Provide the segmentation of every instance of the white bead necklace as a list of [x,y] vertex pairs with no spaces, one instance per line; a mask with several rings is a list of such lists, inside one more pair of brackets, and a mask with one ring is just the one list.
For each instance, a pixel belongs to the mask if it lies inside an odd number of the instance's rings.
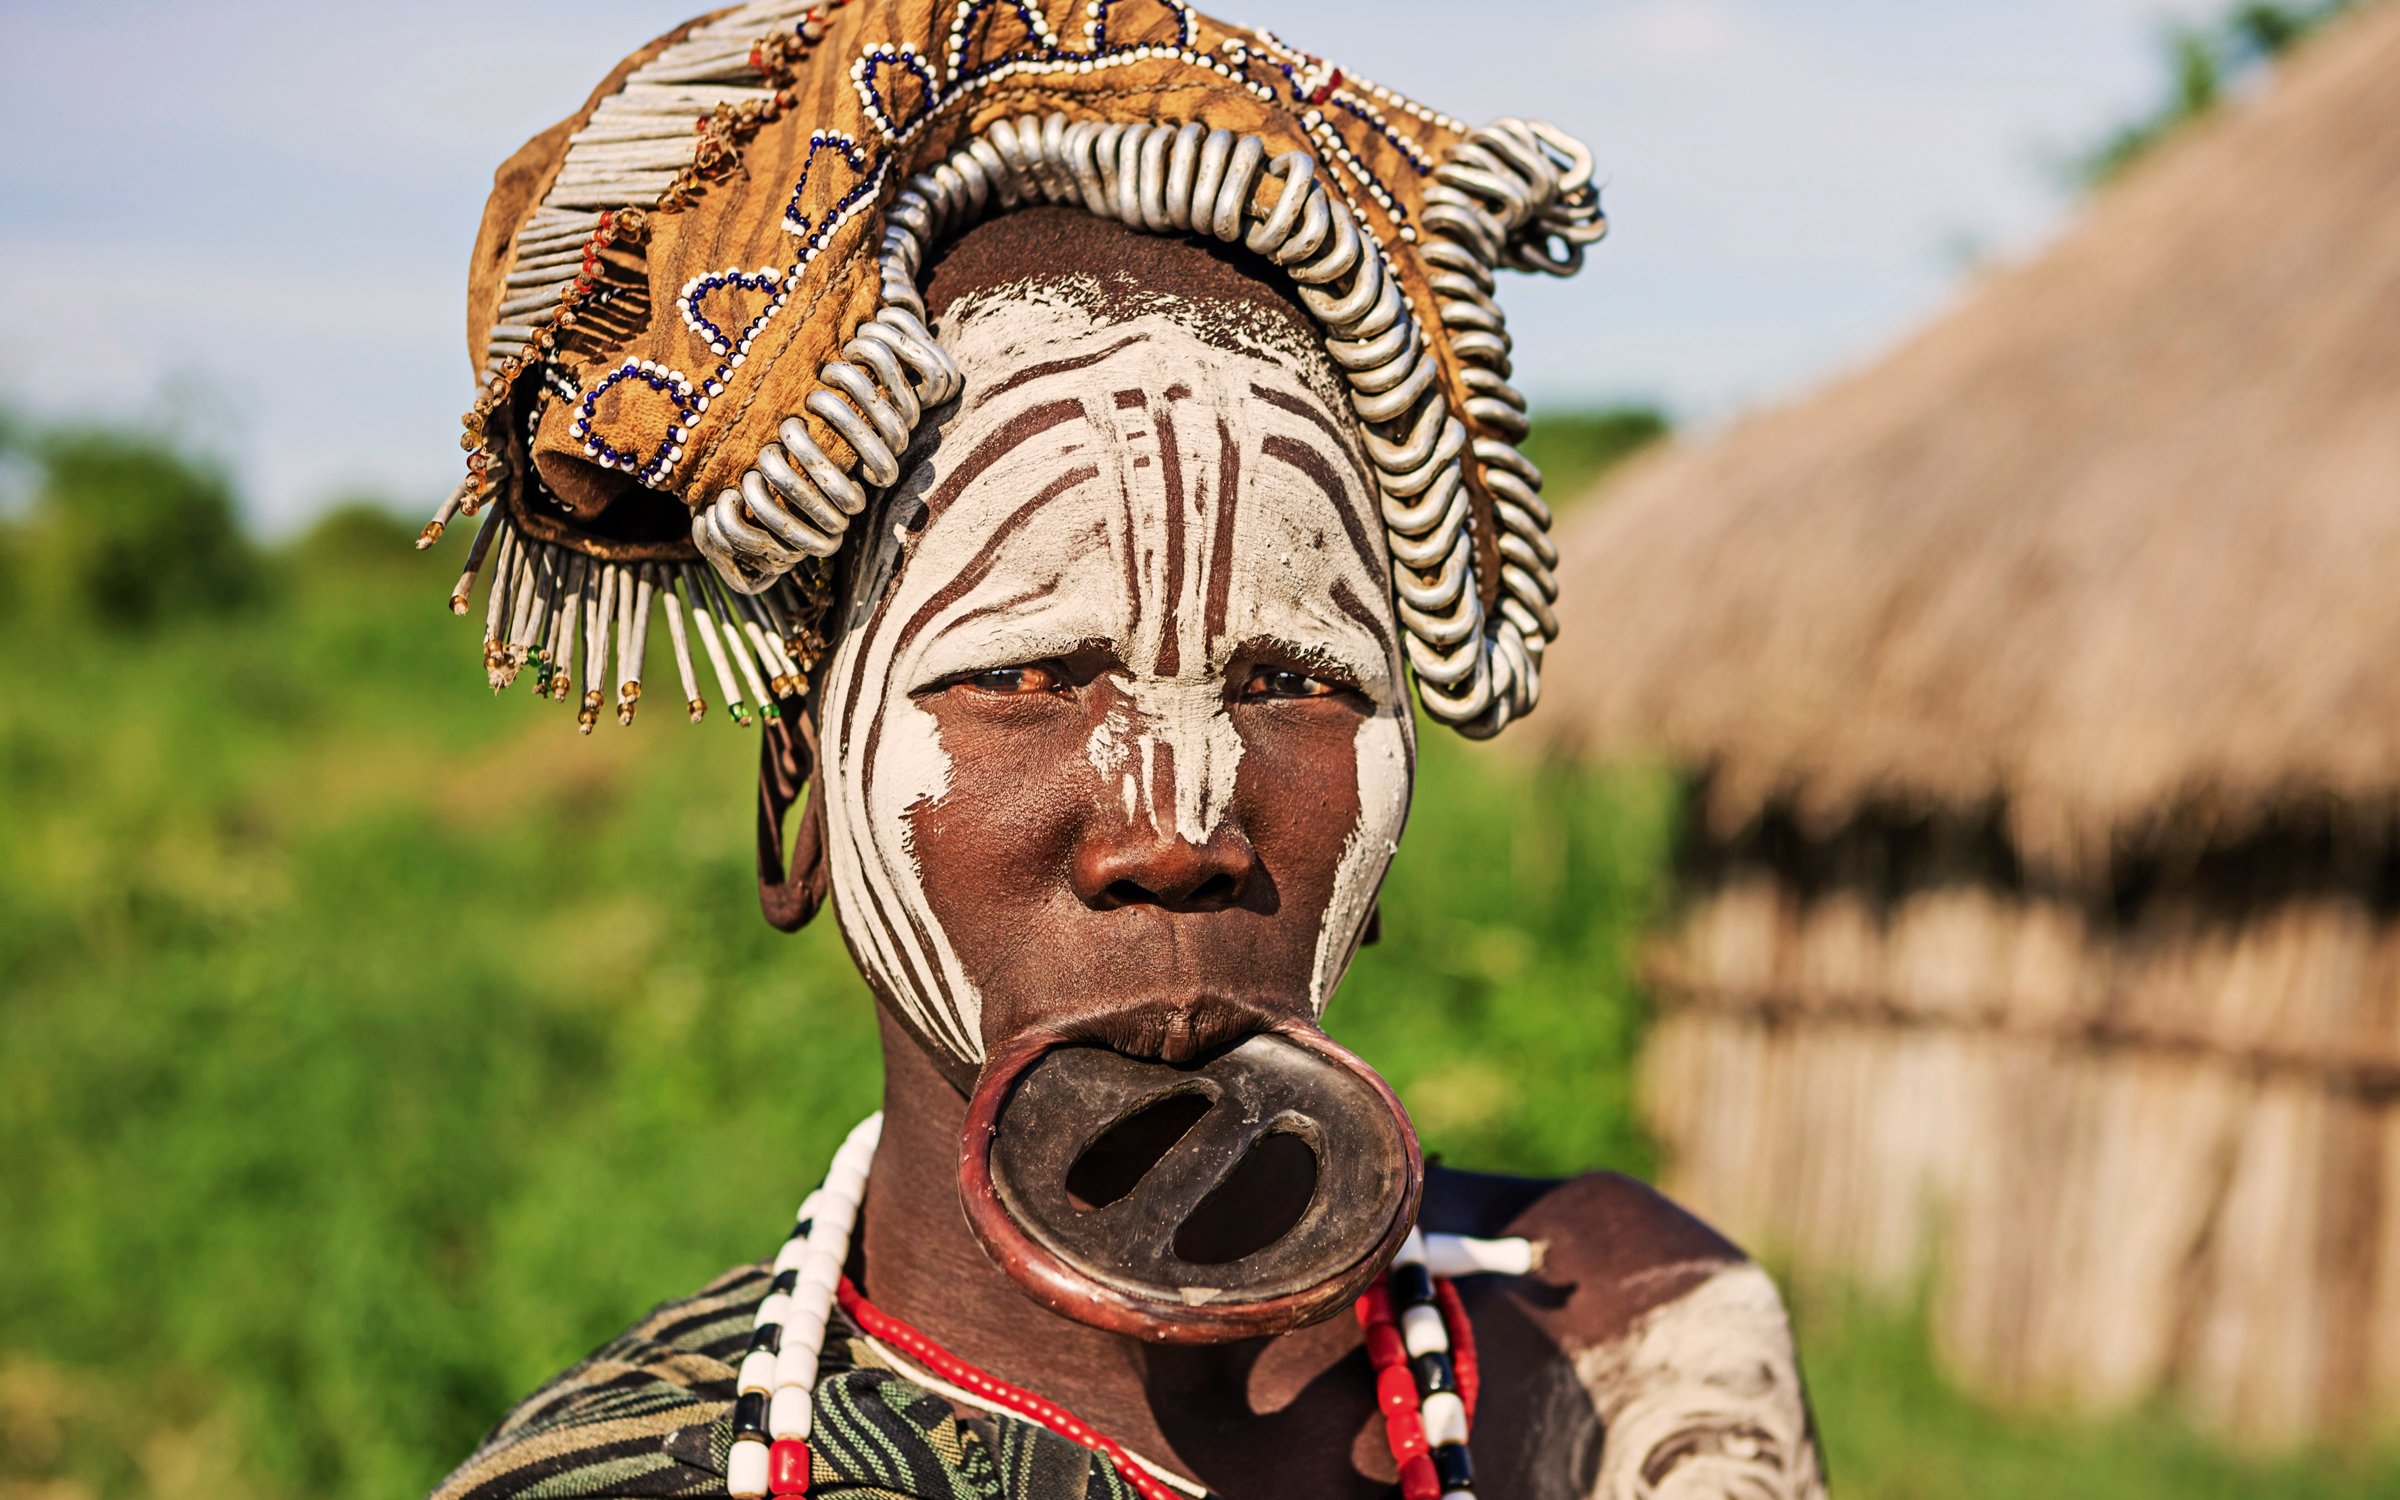
[[[818,1360],[884,1117],[877,1111],[854,1128],[837,1151],[823,1184],[802,1201],[793,1230],[772,1263],[773,1282],[755,1317],[750,1347],[740,1363],[726,1489],[731,1500],[761,1500],[807,1493]],[[1392,1350],[1374,1363],[1396,1367],[1399,1346],[1413,1362],[1432,1355],[1444,1373],[1436,1380],[1416,1371],[1409,1414],[1419,1424],[1416,1445],[1465,1464],[1466,1416],[1448,1370],[1449,1343],[1441,1314],[1432,1304],[1432,1278],[1489,1273],[1521,1275],[1539,1267],[1539,1247],[1521,1238],[1489,1240],[1412,1230],[1379,1292],[1384,1311],[1372,1320],[1361,1303],[1371,1355],[1380,1347],[1374,1321],[1393,1320]],[[903,1378],[945,1397],[983,1410],[999,1410],[993,1403],[923,1370],[869,1335],[868,1342]],[[1149,1459],[1118,1449],[1149,1476],[1197,1498],[1208,1492]],[[1438,1485],[1429,1487],[1447,1500],[1471,1500],[1471,1468],[1456,1473],[1443,1461]],[[1403,1463],[1403,1491],[1419,1491],[1422,1481],[1396,1448],[1395,1459]],[[1402,1288],[1422,1282],[1423,1296]],[[1387,1409],[1401,1392],[1382,1397]],[[985,1379],[970,1366],[967,1377]]]

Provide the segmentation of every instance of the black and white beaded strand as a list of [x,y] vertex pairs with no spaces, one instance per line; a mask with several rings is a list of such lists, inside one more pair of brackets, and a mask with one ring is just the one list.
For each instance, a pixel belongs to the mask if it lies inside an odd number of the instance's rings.
[[[1540,1267],[1542,1246],[1522,1238],[1481,1239],[1411,1230],[1383,1280],[1359,1301],[1359,1315],[1394,1458],[1401,1469],[1403,1500],[1473,1500],[1473,1467],[1466,1445],[1477,1374],[1471,1332],[1448,1278],[1476,1274],[1524,1275]],[[773,1281],[755,1316],[752,1340],[738,1368],[727,1481],[729,1500],[765,1500],[808,1493],[812,1462],[809,1448],[820,1356],[882,1124],[880,1111],[860,1123],[838,1148],[823,1184],[802,1202],[793,1229],[772,1264]],[[1089,1432],[1061,1411],[961,1363],[934,1344],[920,1342],[920,1351],[955,1367],[964,1377],[1031,1408],[1048,1424],[1136,1465],[1144,1478],[1196,1495],[1205,1492],[1163,1467]],[[867,1340],[904,1377],[952,1399],[995,1410],[1008,1406],[915,1367],[873,1337]],[[923,1342],[924,1336],[860,1301],[856,1316],[888,1322],[900,1337]],[[1455,1321],[1460,1341],[1454,1357],[1450,1328]]]
[[836,1152],[823,1185],[802,1202],[795,1227],[773,1262],[774,1280],[757,1313],[750,1347],[739,1367],[726,1493],[734,1500],[763,1500],[766,1496],[806,1494],[810,1467],[808,1446],[819,1357],[883,1118],[879,1111],[857,1125]]

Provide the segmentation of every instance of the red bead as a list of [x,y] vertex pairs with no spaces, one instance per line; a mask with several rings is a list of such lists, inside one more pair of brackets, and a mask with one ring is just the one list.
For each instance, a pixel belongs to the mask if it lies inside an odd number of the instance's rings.
[[810,1475],[810,1454],[805,1441],[798,1439],[780,1439],[770,1446],[770,1489],[773,1496],[804,1495],[808,1492]]
[[1441,1490],[1439,1478],[1429,1457],[1421,1453],[1400,1463],[1400,1483],[1403,1500],[1438,1500]]
[[1380,1370],[1405,1363],[1406,1355],[1403,1341],[1397,1329],[1388,1323],[1370,1325],[1365,1332],[1365,1344],[1373,1368]]
[[1388,1445],[1396,1461],[1404,1465],[1412,1459],[1429,1454],[1429,1444],[1421,1415],[1413,1409],[1403,1413],[1395,1413],[1387,1409],[1385,1413]]
[[1380,1324],[1392,1324],[1396,1322],[1386,1284],[1379,1280],[1360,1297],[1355,1305],[1356,1316],[1363,1326],[1371,1327]]
[[1418,1410],[1418,1398],[1412,1374],[1404,1365],[1392,1365],[1379,1370],[1377,1378],[1378,1403],[1388,1420],[1401,1415],[1415,1417]]

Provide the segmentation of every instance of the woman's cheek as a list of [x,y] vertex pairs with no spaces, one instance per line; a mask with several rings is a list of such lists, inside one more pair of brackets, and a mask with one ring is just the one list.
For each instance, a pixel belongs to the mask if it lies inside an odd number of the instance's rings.
[[1361,716],[1341,704],[1308,702],[1253,706],[1235,709],[1245,748],[1236,787],[1236,811],[1247,834],[1288,899],[1304,901],[1311,911],[1321,910],[1331,894],[1340,858],[1361,817],[1355,756]]
[[[933,910],[955,943],[991,921],[1012,921],[1062,888],[1057,876],[1100,789],[1097,775],[1084,756],[1082,718],[1058,704],[966,704],[947,694],[918,707],[933,714],[952,769],[950,787],[940,799],[909,810],[910,837]],[[991,942],[997,934],[980,931],[978,941]]]

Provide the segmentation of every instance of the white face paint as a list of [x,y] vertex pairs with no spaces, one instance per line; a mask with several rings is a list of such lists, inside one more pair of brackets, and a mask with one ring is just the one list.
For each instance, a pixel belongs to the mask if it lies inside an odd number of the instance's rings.
[[1205,845],[1231,808],[1246,749],[1228,705],[1228,672],[1259,642],[1355,683],[1374,708],[1358,725],[1351,768],[1356,805],[1317,932],[1307,1003],[1320,1013],[1350,958],[1404,821],[1415,755],[1374,490],[1323,360],[1274,319],[1213,303],[1188,308],[1156,296],[1102,312],[1097,298],[1058,283],[979,294],[953,306],[942,334],[970,381],[935,450],[888,499],[826,681],[822,725],[829,860],[836,911],[854,951],[919,1032],[970,1064],[983,1060],[985,1003],[927,897],[910,818],[953,792],[953,765],[932,712],[910,696],[951,680],[1104,646],[1123,667],[1110,675],[1123,695],[1081,747],[1114,817],[1147,821],[1158,833]]

